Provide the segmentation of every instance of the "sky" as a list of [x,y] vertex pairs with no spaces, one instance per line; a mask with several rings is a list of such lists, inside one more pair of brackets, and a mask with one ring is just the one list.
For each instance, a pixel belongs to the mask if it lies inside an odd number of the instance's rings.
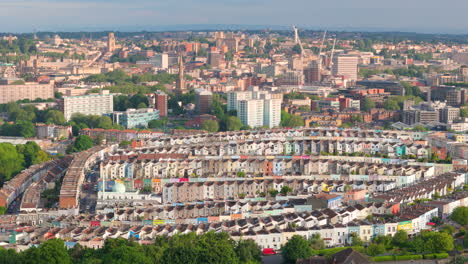
[[110,30],[131,31],[177,29],[192,29],[192,24],[202,28],[206,25],[207,29],[213,25],[258,25],[268,27],[297,25],[301,28],[358,31],[398,31],[432,33],[459,33],[468,34],[468,0],[320,0],[158,0],[0,0],[0,32],[66,31],[87,31]]

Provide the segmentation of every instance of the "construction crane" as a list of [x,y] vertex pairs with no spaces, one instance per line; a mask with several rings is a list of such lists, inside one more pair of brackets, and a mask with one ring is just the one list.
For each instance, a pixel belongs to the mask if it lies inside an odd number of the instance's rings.
[[322,64],[321,54],[322,50],[322,47],[324,44],[325,39],[327,31],[325,30],[323,35],[321,43],[319,49],[318,58],[319,56],[319,60],[318,62],[320,68]]
[[304,49],[298,33],[298,28],[294,25],[293,24],[293,28],[295,36],[295,44],[299,44],[301,51],[301,57],[305,56],[304,55]]
[[333,58],[335,49],[336,41],[337,40],[335,36],[333,43],[331,54],[330,59],[330,69],[332,68],[333,62]]

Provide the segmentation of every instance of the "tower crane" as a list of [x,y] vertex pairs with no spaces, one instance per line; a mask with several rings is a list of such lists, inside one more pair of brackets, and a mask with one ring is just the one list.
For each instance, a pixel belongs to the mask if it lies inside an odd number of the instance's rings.
[[333,58],[335,49],[336,41],[337,40],[335,36],[333,43],[331,54],[330,59],[330,70],[333,64]]

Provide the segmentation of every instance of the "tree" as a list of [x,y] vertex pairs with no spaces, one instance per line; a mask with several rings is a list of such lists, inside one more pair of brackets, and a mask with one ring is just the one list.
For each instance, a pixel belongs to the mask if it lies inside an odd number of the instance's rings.
[[444,232],[450,235],[452,235],[455,231],[455,227],[451,225],[443,225],[440,229],[441,232]]
[[101,258],[103,263],[109,263],[128,264],[135,263],[148,264],[152,263],[151,259],[144,254],[144,250],[142,246],[135,242],[127,239],[121,238],[116,239],[110,239],[105,241],[105,245],[102,250],[102,254]]
[[120,147],[124,148],[129,146],[130,144],[131,146],[131,142],[129,141],[124,140],[119,143],[119,147]]
[[202,129],[211,132],[217,132],[219,129],[219,125],[217,121],[213,120],[205,120],[202,124]]
[[288,123],[287,122],[287,127],[297,127],[304,126],[304,121],[301,116],[296,115],[292,115]]
[[89,149],[94,146],[93,141],[89,136],[85,135],[81,135],[76,138],[72,148],[72,152],[80,152]]
[[354,233],[352,233],[351,236],[352,240],[351,241],[352,246],[363,246],[363,244],[364,244],[362,240],[359,236],[358,234]]
[[309,243],[311,248],[315,250],[320,250],[325,248],[326,246],[324,241],[321,237],[319,233],[314,233],[309,239]]
[[276,197],[278,194],[280,192],[274,189],[270,189],[272,190],[268,190],[270,191],[268,192],[271,197]]
[[384,245],[382,244],[376,244],[372,243],[367,247],[366,252],[369,256],[374,256],[379,255],[385,253],[386,250]]
[[450,218],[454,221],[461,225],[468,225],[468,207],[462,206],[463,207],[458,207],[454,209]]
[[380,244],[384,245],[385,248],[390,248],[391,246],[392,237],[388,235],[387,236],[379,235],[373,239],[373,242],[376,244]]
[[0,247],[0,263],[5,264],[14,264],[21,263],[22,260],[21,259],[19,254],[13,249],[5,249],[2,247]]
[[391,98],[387,99],[384,103],[384,108],[387,110],[400,110],[400,105],[399,107],[398,101],[395,100]]
[[375,102],[369,98],[366,97],[363,101],[361,108],[362,111],[366,111],[366,112],[371,110],[371,109],[376,107]]
[[453,237],[445,232],[441,232],[423,231],[411,242],[411,247],[414,252],[421,253],[431,253],[438,252],[436,253],[447,252],[454,248]]
[[309,246],[309,242],[301,236],[297,235],[295,235],[291,237],[291,238],[283,247],[281,250],[285,263],[295,263],[299,259],[303,259],[308,258],[313,255],[313,251],[311,247]]
[[27,259],[26,259],[25,263],[46,264],[71,264],[72,262],[63,241],[59,239],[54,238],[46,241],[37,248],[31,248],[23,252]]
[[2,206],[0,206],[0,215],[4,215],[7,211],[7,208]]
[[24,168],[24,156],[18,152],[14,145],[7,143],[0,143],[0,182],[2,183],[9,180],[14,175],[20,171]]
[[144,103],[142,102],[138,104],[136,108],[138,109],[147,108],[147,105]]
[[62,125],[66,123],[66,120],[62,112],[57,110],[48,110],[45,117],[47,125],[48,124],[53,124]]
[[167,117],[161,117],[163,118],[149,121],[148,126],[149,128],[156,129],[161,129],[166,127],[168,122],[168,121]]
[[250,239],[246,240],[240,240],[237,244],[235,250],[236,253],[239,259],[239,263],[242,264],[246,264],[261,263],[262,258],[261,257],[261,252],[260,247],[256,244],[254,240]]
[[408,234],[407,232],[403,230],[400,230],[396,232],[392,239],[392,240],[391,244],[397,247],[403,247],[407,245],[408,239]]
[[285,186],[282,187],[280,191],[280,192],[282,195],[286,195],[291,192],[293,191],[291,187],[285,185]]
[[234,116],[228,116],[226,120],[226,129],[229,131],[239,131],[242,127],[243,125],[241,121],[238,117]]

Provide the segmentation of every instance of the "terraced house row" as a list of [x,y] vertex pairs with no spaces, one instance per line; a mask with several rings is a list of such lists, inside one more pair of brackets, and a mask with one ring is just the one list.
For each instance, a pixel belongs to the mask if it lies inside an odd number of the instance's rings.
[[184,154],[194,156],[215,156],[238,155],[256,155],[260,156],[275,155],[318,155],[322,154],[326,155],[330,154],[339,155],[347,154],[362,155],[379,155],[392,158],[396,157],[413,156],[416,158],[428,158],[432,150],[428,146],[426,141],[408,142],[381,142],[377,139],[364,139],[356,140],[345,138],[339,140],[333,139],[323,139],[319,140],[313,139],[285,138],[281,140],[238,141],[222,142],[210,142],[193,144],[177,145],[167,145],[155,147],[147,147],[136,150],[126,150],[109,154],[112,156],[132,156],[140,154],[157,154],[173,153]]
[[185,145],[205,143],[225,142],[234,141],[264,141],[296,138],[307,139],[331,139],[340,140],[344,139],[357,140],[376,139],[376,140],[392,142],[403,141],[417,141],[425,139],[427,132],[393,131],[369,130],[348,129],[328,128],[300,128],[296,129],[275,129],[252,131],[239,131],[223,132],[208,134],[201,134],[177,137],[177,136],[148,139],[143,141],[143,145],[148,146],[162,146]]
[[[411,209],[411,213],[403,213],[402,217],[385,220],[381,219],[369,221],[356,219],[349,221],[345,224],[339,223],[332,223],[333,218],[340,219],[337,213],[331,210],[327,212],[319,212],[289,213],[284,215],[232,220],[213,223],[181,224],[145,225],[123,220],[105,221],[81,219],[80,223],[86,223],[90,226],[76,226],[72,225],[60,227],[41,228],[37,227],[26,227],[18,229],[15,235],[19,250],[52,238],[60,238],[65,240],[67,246],[72,247],[78,243],[85,247],[98,248],[102,247],[105,239],[110,238],[132,238],[139,243],[146,244],[153,243],[155,236],[173,236],[177,234],[185,234],[193,232],[200,234],[211,231],[216,232],[227,232],[234,240],[245,239],[252,239],[262,248],[270,248],[279,249],[294,235],[300,235],[308,239],[314,234],[320,234],[328,246],[339,246],[350,243],[351,234],[357,234],[363,241],[367,242],[377,235],[388,235],[392,236],[399,230],[405,230],[412,234],[416,234],[422,230],[432,228],[428,224],[431,218],[437,215],[438,209],[433,207],[419,206]],[[358,209],[354,208],[345,209],[345,214],[349,215],[354,212],[358,215]],[[363,218],[365,212],[358,217]]]
[[300,156],[274,156],[262,157],[223,156],[219,157],[190,157],[182,159],[164,159],[144,160],[136,158],[121,160],[112,160],[108,159],[100,163],[100,176],[105,179],[119,179],[138,178],[136,179],[195,177],[236,177],[240,173],[249,176],[308,176],[318,179],[339,179],[340,175],[348,175],[357,180],[376,180],[395,181],[400,186],[412,183],[422,178],[428,178],[434,176],[434,169],[432,165],[425,166],[346,161],[322,157]]

